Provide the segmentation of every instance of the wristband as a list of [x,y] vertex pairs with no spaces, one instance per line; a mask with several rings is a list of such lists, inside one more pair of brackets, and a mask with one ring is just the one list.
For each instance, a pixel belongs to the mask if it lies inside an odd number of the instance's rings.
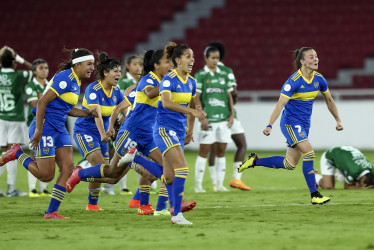
[[269,124],[269,125],[266,126],[272,129],[272,125]]
[[24,58],[23,58],[17,54],[15,58],[16,62],[21,63],[19,64],[23,64],[25,62]]

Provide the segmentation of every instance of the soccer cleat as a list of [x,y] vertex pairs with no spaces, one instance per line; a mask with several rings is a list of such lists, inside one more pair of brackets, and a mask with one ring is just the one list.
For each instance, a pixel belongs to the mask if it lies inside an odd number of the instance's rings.
[[242,181],[243,180],[237,179],[232,179],[230,183],[230,187],[239,189],[249,191],[251,191],[251,188],[250,187],[245,185]]
[[165,209],[158,211],[157,210],[154,212],[154,216],[171,216],[171,212],[169,210]]
[[253,168],[255,165],[256,161],[258,158],[257,154],[255,153],[251,153],[247,160],[240,165],[238,169],[239,174],[240,173],[244,171],[245,169],[249,168]]
[[43,197],[51,197],[51,193],[47,190],[44,190],[40,192],[40,196]]
[[37,189],[33,189],[33,190],[29,192],[28,196],[32,198],[40,197],[40,194],[35,190]]
[[45,214],[44,217],[44,219],[70,219],[69,217],[65,217],[61,215],[56,212],[52,212],[54,213]]
[[218,185],[216,191],[219,192],[227,192],[230,190],[228,189],[222,185],[219,186]]
[[114,188],[110,185],[106,185],[108,184],[104,185],[101,189],[103,193],[110,195],[115,195]]
[[155,211],[152,207],[152,205],[150,204],[146,205],[141,205],[138,209],[138,215],[149,215],[154,213]]
[[[182,213],[187,212],[194,209],[195,206],[196,208],[196,201],[192,201],[188,202],[186,201],[182,201],[181,207],[181,211]],[[171,215],[173,215],[174,211],[174,207],[171,207],[170,210]]]
[[213,192],[216,192],[217,190],[217,185],[213,185]]
[[121,190],[120,193],[122,195],[133,195],[133,194],[129,189],[125,188]]
[[314,205],[321,205],[325,204],[330,201],[330,198],[329,197],[325,197],[322,195],[317,191],[311,194],[311,203]]
[[130,207],[128,208],[139,208],[140,206],[140,200],[135,200],[131,199],[128,206]]
[[73,171],[72,175],[70,177],[67,181],[66,184],[66,189],[68,193],[72,192],[76,185],[80,183],[81,179],[78,174],[79,174],[79,170],[80,172],[83,168],[79,166],[76,166]]
[[198,193],[204,193],[207,191],[204,189],[200,186],[201,187],[195,187],[195,192]]
[[15,197],[28,196],[28,194],[24,192],[22,192],[16,189],[12,190],[14,191],[9,191],[9,189],[6,195],[8,197]]
[[87,211],[104,211],[104,209],[101,209],[98,205],[88,204],[86,208]]
[[122,167],[131,162],[132,162],[137,153],[137,151],[135,147],[132,147],[120,160],[118,163],[117,167]]
[[11,161],[16,160],[16,153],[20,150],[22,150],[21,146],[18,144],[14,144],[7,152],[1,155],[0,160],[0,167]]
[[182,213],[178,213],[178,215],[174,216],[172,216],[171,221],[172,224],[189,225],[193,224],[193,223],[189,221],[184,218]]

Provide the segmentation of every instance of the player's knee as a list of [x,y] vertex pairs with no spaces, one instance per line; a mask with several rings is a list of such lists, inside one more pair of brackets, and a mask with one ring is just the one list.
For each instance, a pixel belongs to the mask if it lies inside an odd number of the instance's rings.
[[39,180],[43,182],[49,182],[53,180],[54,178],[54,176],[47,173],[48,174],[44,174],[39,177]]
[[172,185],[173,184],[174,176],[165,176],[164,181],[167,185]]
[[284,167],[288,170],[294,170],[296,168],[297,162],[296,163],[296,164],[288,159],[286,158],[285,157],[283,164],[284,162]]
[[307,153],[302,155],[304,161],[309,161],[307,160],[312,161],[315,159],[315,152],[313,151],[311,151]]

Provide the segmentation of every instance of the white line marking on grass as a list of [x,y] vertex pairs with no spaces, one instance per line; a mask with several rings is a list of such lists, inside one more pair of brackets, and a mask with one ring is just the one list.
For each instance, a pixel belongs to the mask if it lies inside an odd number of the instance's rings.
[[[235,208],[240,207],[278,207],[297,206],[313,206],[313,205],[309,203],[301,204],[293,203],[291,204],[261,204],[247,205],[243,205],[235,206]],[[337,203],[329,202],[331,203],[323,204],[328,206],[331,205],[374,205],[374,203],[373,202],[363,203]],[[229,206],[219,206],[203,207],[199,206],[196,208],[220,209],[218,208],[232,208]]]

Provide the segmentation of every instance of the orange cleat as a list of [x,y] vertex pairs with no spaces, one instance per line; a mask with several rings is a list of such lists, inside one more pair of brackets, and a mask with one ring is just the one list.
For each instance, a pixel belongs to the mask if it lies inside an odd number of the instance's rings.
[[83,168],[79,166],[76,166],[73,171],[72,175],[70,177],[67,181],[66,184],[66,189],[68,193],[72,192],[76,185],[80,183],[81,179],[78,174]]
[[230,187],[235,188],[236,188],[247,191],[251,191],[251,188],[243,183],[243,181],[239,179],[232,179],[230,183]]
[[70,219],[69,217],[65,217],[61,215],[56,212],[52,212],[54,213],[45,214],[44,217],[44,219]]
[[135,200],[131,199],[128,206],[130,207],[128,208],[139,208],[140,206],[140,200]]
[[0,160],[0,167],[11,161],[16,160],[16,153],[20,150],[22,150],[21,146],[18,144],[14,144],[7,152],[1,155]]
[[88,204],[86,208],[87,211],[104,211],[104,209],[101,209],[98,205]]
[[[195,206],[196,208],[196,201],[192,201],[188,202],[186,201],[182,201],[181,210],[182,213],[187,212],[193,209],[194,209]],[[174,207],[171,207],[170,210],[171,215],[173,215],[174,211]]]
[[156,211],[152,208],[152,205],[150,204],[146,205],[141,205],[138,210],[138,215],[147,215],[152,214]]

